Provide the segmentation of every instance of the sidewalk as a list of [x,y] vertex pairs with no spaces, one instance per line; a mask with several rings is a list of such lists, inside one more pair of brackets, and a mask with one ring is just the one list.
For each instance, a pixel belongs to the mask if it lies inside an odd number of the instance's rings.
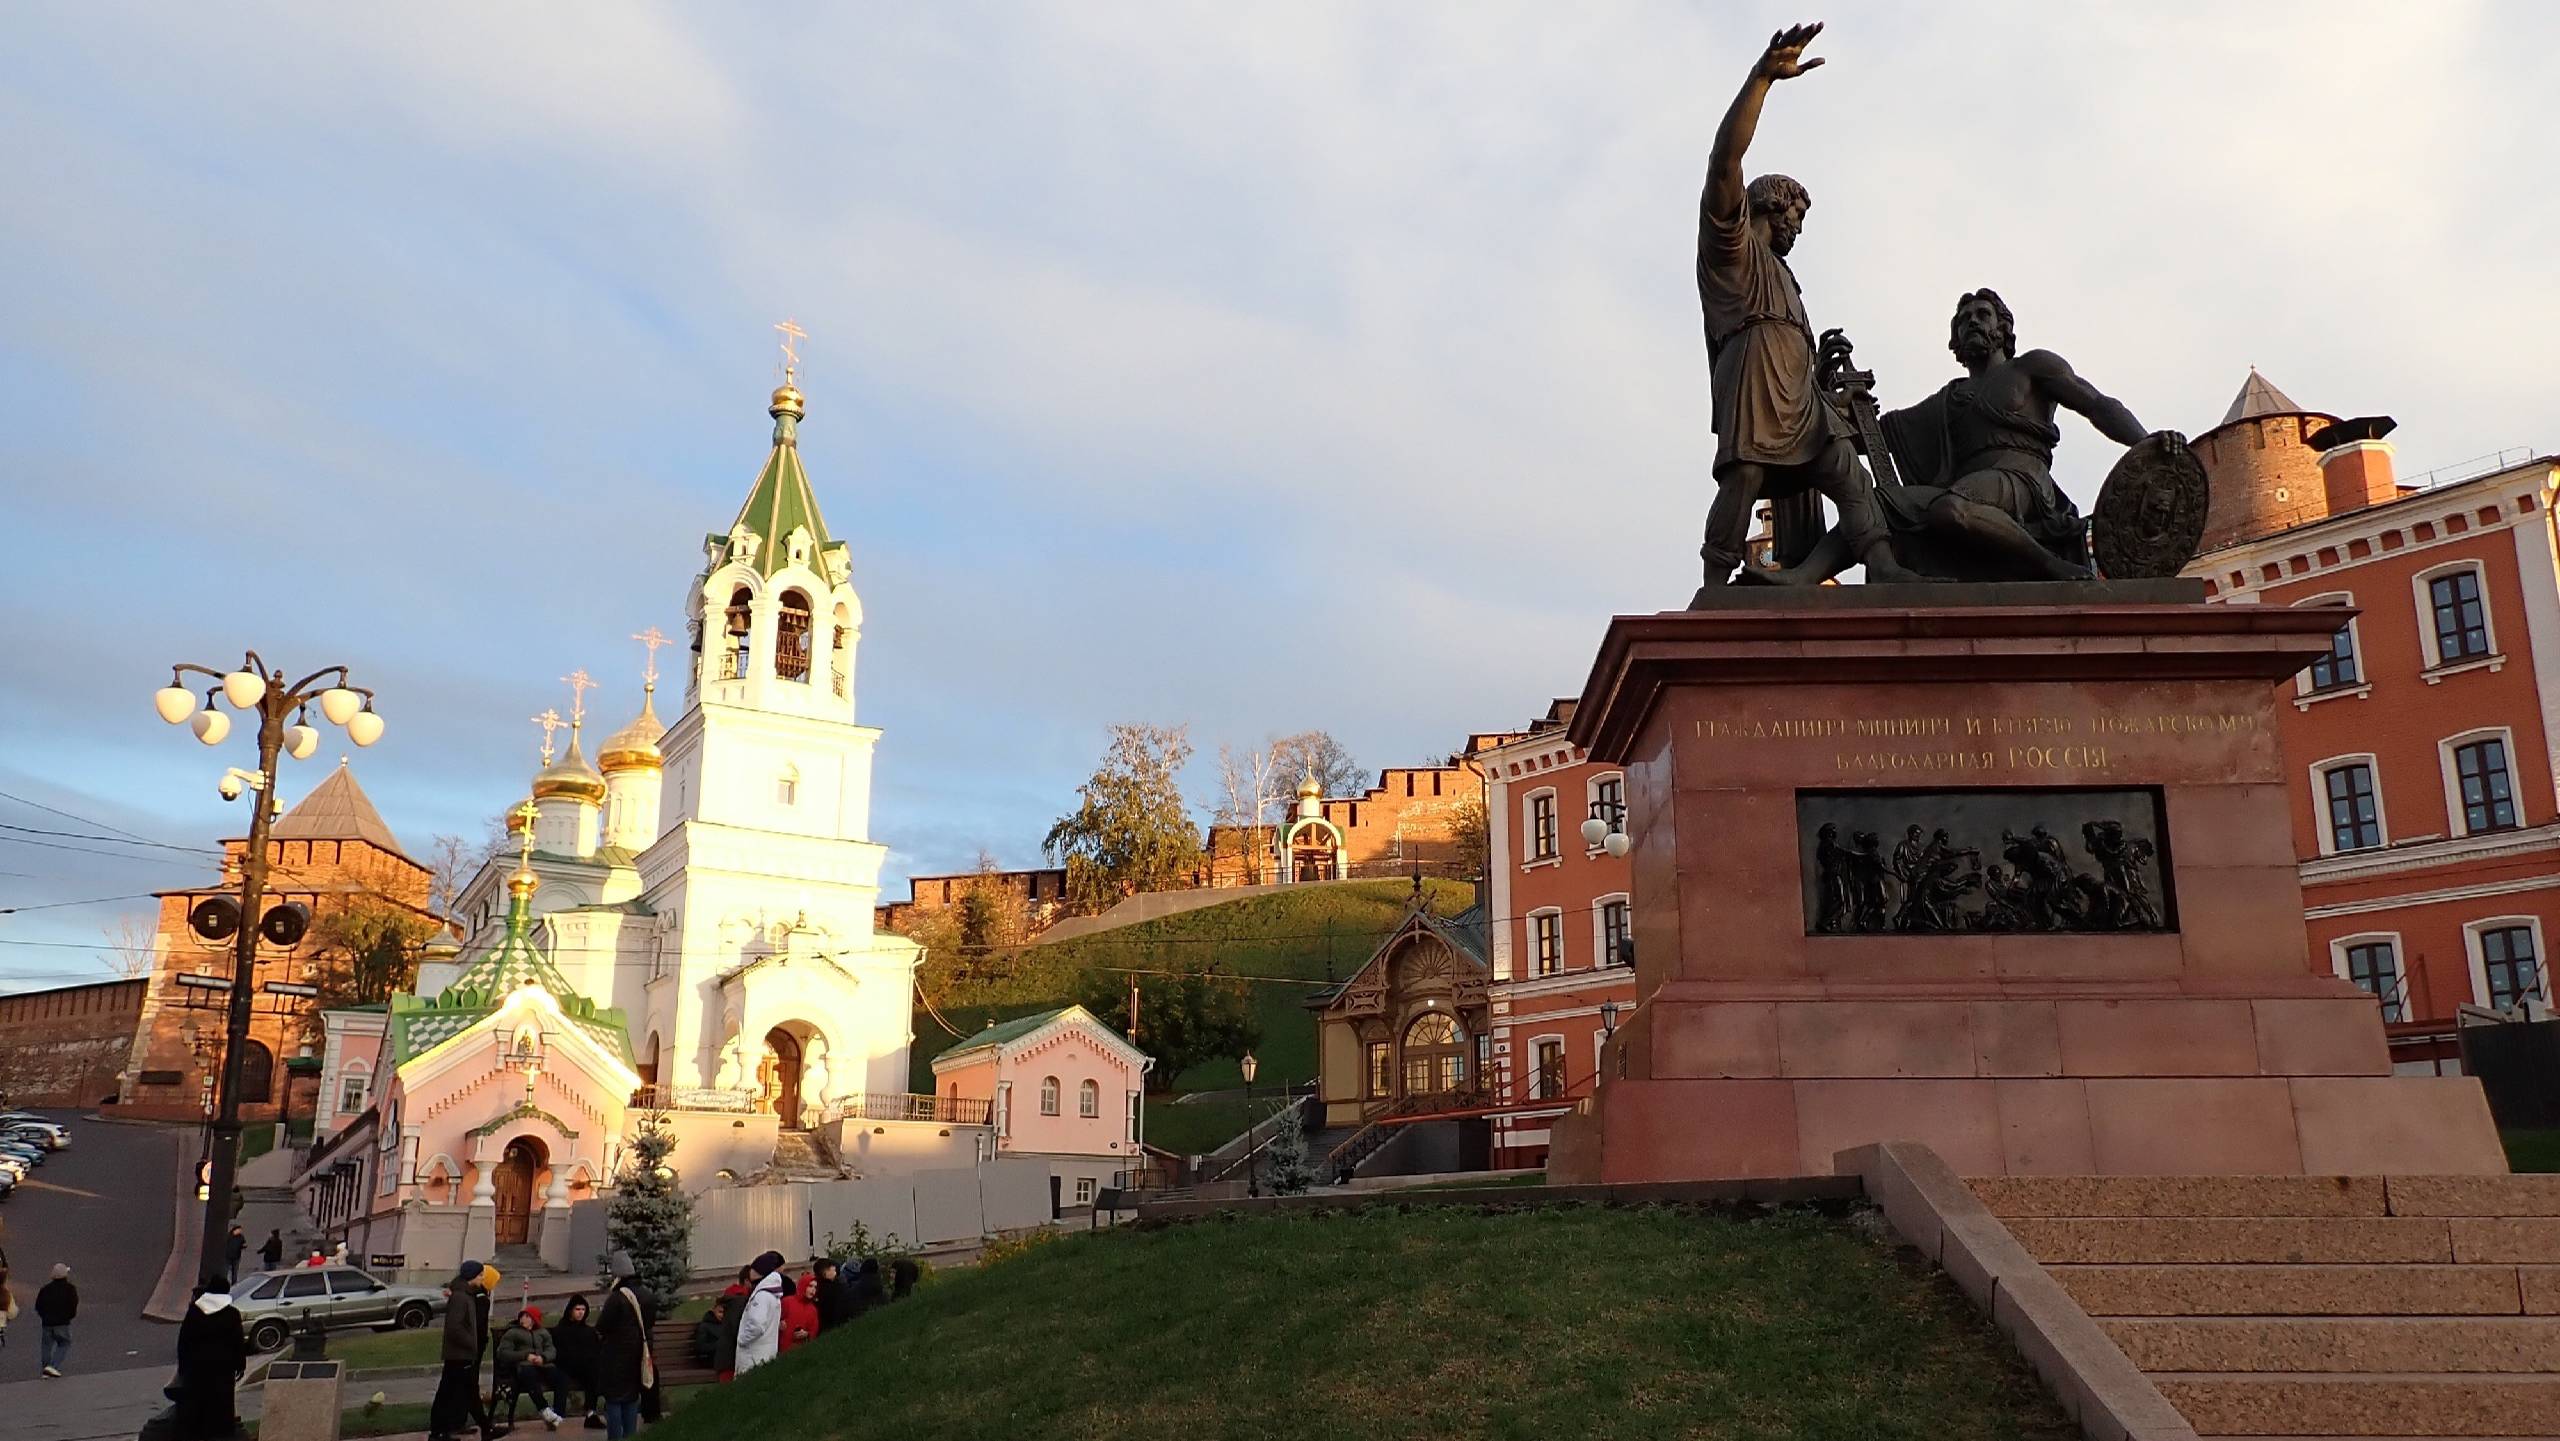
[[[167,1404],[161,1391],[173,1379],[174,1367],[160,1366],[0,1384],[0,1415],[9,1418],[4,1429],[11,1441],[131,1441],[147,1420]],[[391,1403],[431,1400],[438,1377],[428,1374],[347,1382],[345,1405],[356,1407],[378,1391]],[[245,1420],[259,1416],[263,1391],[250,1384],[239,1391],[238,1411]]]

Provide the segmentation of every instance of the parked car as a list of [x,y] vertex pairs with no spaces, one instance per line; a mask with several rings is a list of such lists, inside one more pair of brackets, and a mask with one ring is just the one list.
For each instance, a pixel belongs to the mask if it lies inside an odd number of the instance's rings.
[[306,1317],[316,1318],[324,1329],[418,1329],[441,1314],[445,1298],[440,1287],[386,1284],[354,1266],[330,1265],[314,1267],[305,1265],[244,1277],[232,1290],[255,1352],[279,1350]]
[[48,1155],[45,1148],[33,1144],[20,1142],[0,1141],[0,1154],[18,1157],[31,1166],[43,1164]]
[[52,1123],[39,1120],[0,1120],[0,1137],[28,1140],[49,1149],[59,1150],[67,1147],[71,1140],[68,1128]]

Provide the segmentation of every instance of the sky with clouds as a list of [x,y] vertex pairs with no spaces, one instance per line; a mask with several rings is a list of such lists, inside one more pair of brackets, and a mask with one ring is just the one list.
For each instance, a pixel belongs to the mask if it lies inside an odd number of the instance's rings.
[[[1693,587],[1711,444],[1692,269],[1697,184],[1713,125],[1768,33],[1801,15],[1776,4],[643,5],[22,8],[0,62],[0,509],[12,541],[0,589],[0,823],[201,844],[244,823],[214,794],[220,760],[149,712],[168,664],[260,650],[288,669],[345,661],[380,692],[389,732],[357,770],[404,840],[478,831],[527,784],[541,711],[583,665],[607,726],[637,707],[640,628],[677,630],[704,532],[727,526],[765,451],[777,318],[808,329],[804,456],[865,600],[861,716],[884,728],[874,822],[900,873],[964,867],[981,847],[1024,865],[1117,720],[1187,722],[1201,749],[1322,725],[1373,766],[1418,762],[1577,689],[1608,614],[1681,605]],[[2549,238],[2560,230],[2546,58],[2560,51],[2560,7],[2325,3],[2116,7],[1943,3],[1838,12],[1816,48],[1830,63],[1773,95],[1749,168],[1795,174],[1815,199],[1795,262],[1816,324],[1848,327],[1892,402],[1945,380],[1945,316],[1961,290],[1998,285],[2029,344],[2057,349],[2152,427],[2207,428],[2253,363],[2307,406],[2397,416],[2403,474],[2560,438],[2542,351],[2560,325]],[[1,831],[0,907],[134,894],[207,874],[183,851],[108,858]],[[92,945],[116,905],[0,915],[0,986],[97,977]],[[2069,421],[2057,469],[2085,505],[2113,448]],[[333,734],[289,796],[347,748]]]

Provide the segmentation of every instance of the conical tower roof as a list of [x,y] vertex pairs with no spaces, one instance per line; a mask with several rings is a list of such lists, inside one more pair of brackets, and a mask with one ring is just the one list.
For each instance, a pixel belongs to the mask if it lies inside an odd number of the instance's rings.
[[752,563],[758,573],[769,578],[789,564],[788,538],[795,529],[805,527],[811,537],[810,564],[824,574],[822,556],[844,553],[844,544],[831,539],[797,449],[796,428],[805,413],[805,399],[786,373],[785,384],[773,392],[768,411],[775,421],[772,447],[730,531],[743,527],[757,535],[761,542]]
[[271,826],[270,837],[277,839],[357,839],[404,857],[402,848],[342,758],[339,766]]
[[2252,366],[2241,388],[2217,426],[2229,425],[2242,420],[2271,415],[2308,413],[2262,375]]

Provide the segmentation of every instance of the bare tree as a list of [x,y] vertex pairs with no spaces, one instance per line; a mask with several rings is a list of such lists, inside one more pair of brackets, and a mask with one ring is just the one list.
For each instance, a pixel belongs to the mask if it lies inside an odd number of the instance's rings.
[[[1273,806],[1281,801],[1277,755],[1273,742],[1239,752],[1232,744],[1222,743],[1219,750],[1219,793],[1211,809],[1214,824],[1225,828],[1225,843],[1233,845],[1242,863],[1245,884],[1257,884],[1263,879],[1261,832]],[[1211,855],[1213,869],[1219,856]]]
[[157,928],[153,919],[127,911],[101,927],[105,943],[99,958],[116,977],[125,980],[147,976],[155,969],[157,952]]
[[447,833],[434,836],[430,843],[433,873],[430,908],[439,916],[449,918],[456,914],[460,891],[484,856],[461,836]]

